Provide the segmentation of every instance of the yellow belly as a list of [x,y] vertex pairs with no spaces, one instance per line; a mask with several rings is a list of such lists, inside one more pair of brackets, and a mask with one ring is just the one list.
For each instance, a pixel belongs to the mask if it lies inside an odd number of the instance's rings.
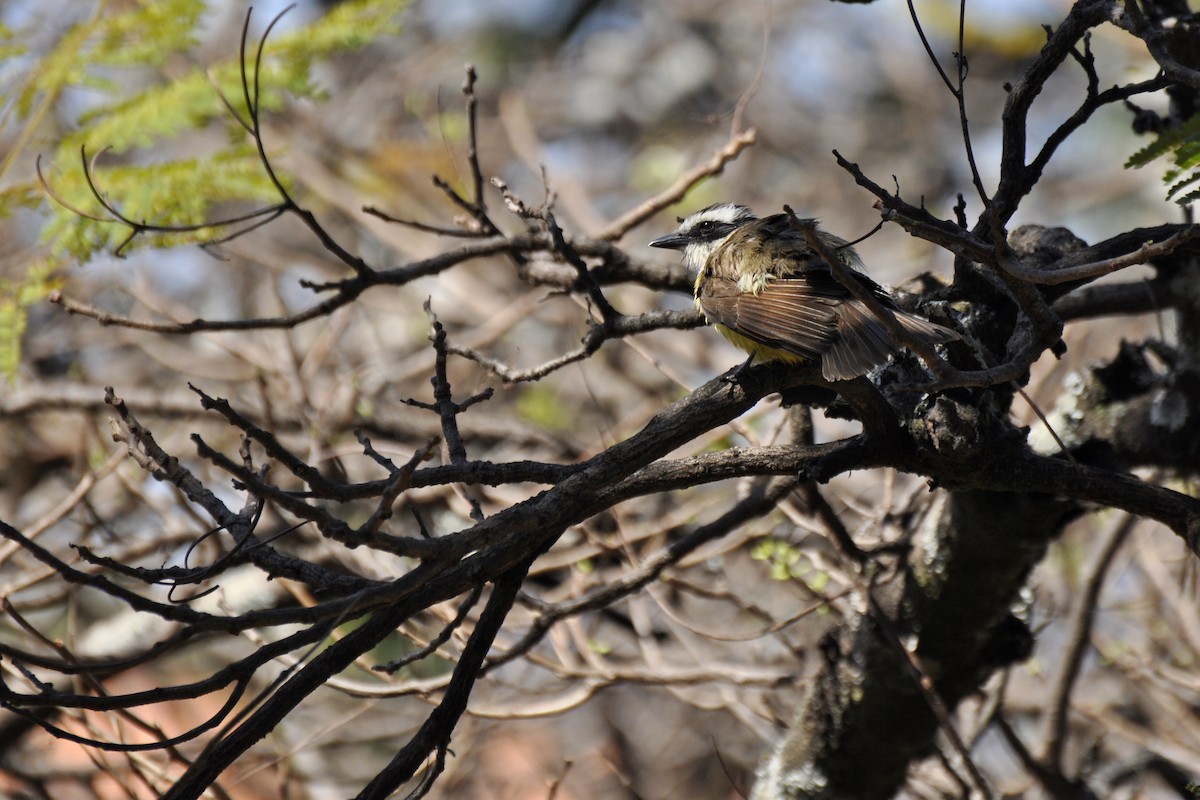
[[790,352],[766,345],[749,338],[726,326],[719,323],[714,323],[716,330],[735,346],[741,350],[754,356],[755,360],[759,362],[782,361],[795,364],[806,362],[805,358]]

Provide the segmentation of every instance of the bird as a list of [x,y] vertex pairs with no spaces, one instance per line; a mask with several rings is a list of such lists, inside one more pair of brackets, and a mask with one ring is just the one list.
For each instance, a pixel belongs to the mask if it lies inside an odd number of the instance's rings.
[[[809,244],[800,225],[816,225],[816,220],[795,218],[791,211],[760,218],[747,206],[733,203],[716,203],[681,219],[677,231],[650,241],[649,246],[681,251],[685,265],[696,272],[694,294],[697,307],[725,338],[750,355],[735,375],[755,361],[820,362],[823,379],[833,382],[857,378],[884,364],[899,348],[882,320],[838,280],[820,253]],[[962,338],[955,331],[904,312],[882,288],[863,273],[862,261],[851,245],[840,237],[815,229],[824,249],[890,313],[911,340],[931,345],[942,344]]]

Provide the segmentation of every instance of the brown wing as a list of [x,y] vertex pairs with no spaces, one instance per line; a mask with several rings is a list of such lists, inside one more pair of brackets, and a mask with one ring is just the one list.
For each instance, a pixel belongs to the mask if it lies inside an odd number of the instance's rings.
[[793,278],[772,280],[759,294],[739,291],[734,281],[714,276],[703,280],[698,297],[701,308],[710,321],[719,323],[761,343],[807,358],[818,359],[829,347],[838,330],[837,304],[846,293],[835,282],[811,281],[806,273],[802,273]]

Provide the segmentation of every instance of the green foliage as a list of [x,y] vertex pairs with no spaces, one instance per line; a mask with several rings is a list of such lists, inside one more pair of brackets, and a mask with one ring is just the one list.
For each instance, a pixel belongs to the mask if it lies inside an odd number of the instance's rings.
[[17,98],[17,109],[22,117],[28,116],[40,99],[57,97],[64,89],[85,87],[109,90],[116,88],[111,81],[102,77],[105,68],[139,66],[161,66],[170,55],[188,49],[194,42],[193,31],[204,8],[203,4],[192,0],[158,0],[120,13],[98,14],[87,22],[73,27],[29,73],[30,79]]
[[559,432],[570,429],[575,424],[575,418],[559,395],[553,388],[541,383],[536,383],[523,388],[516,402],[516,410],[521,417],[532,424],[548,431]]
[[[80,151],[90,159],[105,150],[94,176],[101,194],[128,218],[156,226],[204,224],[216,203],[246,210],[280,201],[245,130],[231,115],[224,100],[246,121],[237,39],[229,42],[226,59],[206,67],[179,58],[196,44],[196,31],[207,8],[201,0],[147,0],[128,4],[97,4],[93,17],[72,27],[50,50],[18,70],[28,78],[12,94],[0,120],[0,129],[21,126],[0,166],[0,180],[7,178],[14,165],[33,162],[28,143],[46,135],[44,127],[64,92],[86,90],[101,97],[43,157],[43,174],[58,203],[50,199],[35,178],[6,182],[0,193],[0,217],[22,207],[42,215],[41,239],[49,245],[46,260],[30,267],[24,278],[0,287],[0,372],[14,376],[27,305],[45,297],[52,287],[47,264],[68,257],[83,263],[126,242],[130,229],[108,218],[86,183]],[[321,92],[311,79],[312,66],[331,55],[360,47],[398,29],[396,19],[404,0],[354,0],[340,4],[326,15],[292,31],[274,32],[264,48],[259,75],[253,74],[258,35],[268,20],[260,13],[254,18],[246,55],[250,83],[260,88],[259,106],[263,113],[282,108],[287,96],[320,98]],[[214,153],[159,156],[157,161],[136,151],[157,147],[181,135],[218,125],[227,129],[226,145]],[[166,247],[205,241],[230,232],[202,229],[194,232],[145,235],[129,245]],[[0,27],[0,69],[16,70],[11,60],[23,56],[22,32]],[[156,70],[170,66],[177,74],[168,79]],[[131,69],[138,80],[125,80]]]
[[[60,145],[60,156],[75,156],[82,144],[92,152],[108,147],[118,154],[134,147],[148,147],[161,140],[221,120],[233,130],[237,129],[220,97],[224,96],[245,118],[240,62],[233,42],[229,58],[206,69],[198,68],[165,85],[152,87],[120,102],[91,111],[80,120],[86,125]],[[258,100],[263,111],[279,110],[285,94],[320,98],[321,92],[310,80],[311,69],[318,61],[340,51],[359,48],[376,37],[397,30],[393,20],[401,5],[397,0],[362,0],[340,4],[332,13],[310,25],[285,34],[277,34],[267,41],[257,82],[261,94]],[[252,74],[257,43],[247,42],[247,66]]]
[[7,26],[0,24],[0,61],[12,58],[24,53],[28,50],[17,35]]
[[805,555],[801,547],[782,540],[765,538],[756,543],[750,555],[753,559],[765,562],[768,566],[771,579],[776,581],[801,580],[814,592],[819,593],[825,590],[829,582],[829,574],[816,568]]
[[[213,204],[221,202],[252,202],[261,206],[278,201],[278,194],[263,171],[252,146],[243,145],[207,158],[181,160],[148,166],[136,165],[104,166],[102,160],[93,174],[93,181],[106,197],[124,216],[137,222],[163,226],[185,226],[203,220]],[[96,252],[114,251],[129,238],[130,229],[109,220],[87,185],[81,166],[69,171],[46,176],[61,204],[56,206],[42,233],[53,255],[68,255],[82,262]],[[192,231],[153,235],[153,245],[163,247],[206,242],[229,232],[209,228]],[[82,217],[76,210],[99,218]]]
[[[170,160],[150,166],[119,164],[100,171],[104,193],[131,218],[157,225],[201,223],[213,203],[235,201],[258,204],[277,200],[246,136],[221,100],[222,95],[245,117],[237,43],[231,41],[229,58],[207,68],[197,66],[172,81],[156,83],[96,106],[80,117],[76,130],[61,138],[50,162],[56,168],[49,179],[53,192],[74,209],[100,214],[85,183],[80,157],[81,149],[92,156],[106,149],[117,155],[155,146],[184,133],[220,123],[234,134],[227,149],[208,157]],[[42,110],[65,90],[86,87],[114,94],[122,88],[109,77],[115,68],[154,68],[193,45],[204,4],[195,0],[158,0],[120,12],[102,14],[73,28],[29,71],[30,77],[12,108],[32,126]],[[310,78],[313,65],[339,51],[360,47],[377,37],[396,30],[395,17],[403,4],[397,0],[362,0],[340,4],[334,11],[310,24],[267,40],[258,81],[262,111],[281,108],[285,96],[320,97]],[[8,186],[0,195],[0,214],[8,214],[16,207],[34,207],[49,213],[42,239],[53,242],[55,252],[68,252],[82,262],[126,239],[127,230],[102,231],[103,223],[82,218],[69,208],[49,203],[35,181]],[[197,241],[201,236],[166,236],[154,242],[161,246]],[[256,42],[247,45],[252,70]]]
[[604,656],[612,654],[613,649],[612,644],[595,638],[588,639],[588,647],[590,651],[598,655]]
[[1174,164],[1164,175],[1164,182],[1168,184],[1167,198],[1181,205],[1186,205],[1200,198],[1200,188],[1194,188],[1200,180],[1200,114],[1179,125],[1158,135],[1150,144],[1130,157],[1125,166],[1140,168],[1160,158],[1169,157]]
[[10,382],[15,381],[20,361],[21,341],[27,322],[27,310],[29,306],[41,301],[60,286],[60,281],[56,276],[58,263],[48,258],[41,258],[28,265],[21,281],[0,280],[0,375]]

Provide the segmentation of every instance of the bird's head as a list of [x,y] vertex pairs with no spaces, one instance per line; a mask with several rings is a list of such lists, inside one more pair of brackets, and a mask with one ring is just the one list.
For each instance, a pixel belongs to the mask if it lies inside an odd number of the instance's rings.
[[700,270],[714,249],[738,228],[757,219],[752,210],[743,205],[728,203],[719,203],[700,210],[680,220],[680,224],[675,232],[651,241],[648,246],[682,251],[685,261],[690,268]]

